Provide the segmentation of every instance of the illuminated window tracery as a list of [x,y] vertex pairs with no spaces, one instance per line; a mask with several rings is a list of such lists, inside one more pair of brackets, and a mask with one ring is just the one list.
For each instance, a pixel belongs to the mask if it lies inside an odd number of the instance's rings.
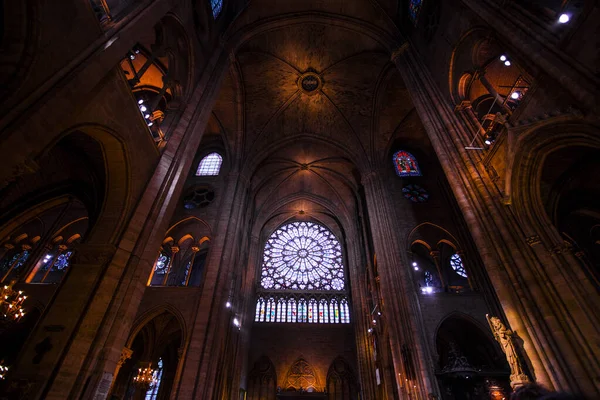
[[397,175],[401,177],[416,176],[421,176],[421,172],[419,168],[418,163],[415,157],[411,154],[403,150],[401,150],[393,154],[393,160],[395,168]]
[[219,15],[221,13],[223,4],[223,0],[211,0],[211,5],[212,13],[215,20]]
[[344,290],[344,273],[342,263],[342,256],[340,244],[332,233],[322,226],[311,222],[296,222],[281,227],[271,235],[265,246],[261,280],[261,288],[266,289],[333,290]]
[[346,287],[341,245],[332,232],[323,226],[312,222],[292,222],[277,229],[266,242],[264,250],[263,261],[259,283],[259,296],[257,300],[255,318],[255,322],[322,323],[350,323],[350,312],[348,299],[345,293]]
[[462,259],[459,254],[453,254],[450,258],[450,263],[452,268],[456,273],[462,277],[467,278],[467,274],[465,269],[463,263]]
[[410,17],[413,21],[416,25],[419,15],[422,5],[422,0],[409,0],[409,13]]
[[199,164],[196,172],[196,176],[216,176],[219,174],[221,166],[223,160],[221,155],[217,153],[211,153],[206,156],[201,160]]

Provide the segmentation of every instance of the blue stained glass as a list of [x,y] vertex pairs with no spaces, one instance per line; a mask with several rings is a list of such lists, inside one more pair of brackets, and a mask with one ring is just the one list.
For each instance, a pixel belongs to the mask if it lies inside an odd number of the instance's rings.
[[154,270],[156,275],[157,274],[165,274],[169,263],[169,256],[164,253],[161,252],[161,253],[157,261]]
[[154,383],[152,383],[146,393],[144,400],[156,400],[160,386],[162,378],[163,370],[163,362],[161,358],[158,359],[158,365],[157,369],[153,372]]
[[463,262],[459,254],[453,254],[450,258],[450,262],[451,266],[456,273],[460,276],[464,278],[467,278],[467,274],[463,264]]
[[416,24],[420,11],[422,4],[422,0],[409,0],[409,14],[414,23]]
[[419,168],[418,163],[415,157],[411,154],[402,150],[397,152],[393,156],[393,161],[397,175],[401,177],[414,176],[420,176],[422,175]]
[[68,269],[70,256],[72,255],[72,251],[66,251],[68,252],[61,253],[56,259],[53,264],[52,269],[56,271],[64,271],[67,267]]
[[429,286],[433,286],[433,277],[430,271],[425,271],[425,285],[429,287]]
[[223,0],[211,0],[211,7],[214,19],[215,18],[216,19],[222,10],[223,2]]
[[22,252],[16,253],[13,257],[9,258],[5,258],[0,266],[0,271],[4,272],[8,272],[12,267],[12,271],[16,270],[22,266],[30,255],[29,251],[23,250]]

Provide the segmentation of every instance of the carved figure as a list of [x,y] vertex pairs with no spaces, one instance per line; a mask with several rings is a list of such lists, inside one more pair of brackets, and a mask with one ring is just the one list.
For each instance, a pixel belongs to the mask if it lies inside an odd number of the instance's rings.
[[501,322],[499,318],[486,315],[488,322],[496,340],[497,340],[506,356],[508,362],[511,369],[511,384],[513,387],[521,385],[529,381],[529,377],[524,373],[523,364],[515,346],[513,337],[514,333],[510,330]]

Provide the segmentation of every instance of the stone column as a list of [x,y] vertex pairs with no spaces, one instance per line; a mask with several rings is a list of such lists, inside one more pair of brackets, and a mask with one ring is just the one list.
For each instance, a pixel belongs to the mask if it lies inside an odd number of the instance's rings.
[[[409,269],[402,259],[399,245],[400,241],[393,223],[393,209],[390,203],[391,195],[386,189],[379,171],[371,171],[363,175],[362,180],[365,191],[374,249],[377,258],[378,270],[380,275],[384,309],[389,325],[389,343],[393,360],[393,371],[396,393],[388,393],[389,398],[399,397],[406,398],[407,394],[400,390],[399,373],[405,375],[407,371],[415,371],[416,376],[412,385],[411,398],[426,399],[430,392],[439,395],[432,366],[427,357],[422,329],[418,329],[420,317],[415,291],[410,277],[408,273]],[[412,353],[413,366],[405,365],[402,348]]]
[[501,197],[488,176],[464,149],[459,132],[465,129],[452,111],[419,57],[406,43],[402,48],[394,53],[393,58],[410,93],[414,104],[428,135],[471,232],[508,321],[523,343],[528,359],[529,369],[535,380],[551,388],[584,392],[592,397],[600,397],[600,384],[590,372],[598,370],[599,349],[590,347],[590,338],[598,336],[597,314],[593,310],[598,298],[583,298],[558,271],[560,267],[558,258],[541,251],[532,252],[525,242],[522,227],[508,208],[502,204]]
[[433,260],[436,267],[442,288],[446,289],[446,277],[442,268],[440,264],[440,252],[436,250],[430,252],[430,255]]
[[[191,329],[191,336],[180,386],[177,390],[177,400],[219,397],[226,386],[237,392],[239,388],[231,388],[232,381],[223,382],[223,375],[233,361],[223,357],[224,351],[231,346],[236,346],[241,331],[250,328],[252,319],[241,311],[228,312],[225,306],[230,292],[233,272],[239,269],[238,263],[242,245],[241,240],[242,232],[245,227],[243,223],[246,210],[248,179],[241,174],[233,172],[228,175],[226,190],[223,196],[219,213],[220,218],[214,230],[214,239],[206,266],[204,288]],[[232,322],[235,316],[241,324],[241,330],[236,329]]]

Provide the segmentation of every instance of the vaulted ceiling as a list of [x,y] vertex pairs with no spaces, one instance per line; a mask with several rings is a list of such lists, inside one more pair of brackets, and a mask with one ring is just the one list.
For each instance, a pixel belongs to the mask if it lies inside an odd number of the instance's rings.
[[[384,7],[375,2],[366,0],[317,2],[311,1],[273,2],[252,0],[247,10],[237,20],[230,36],[236,42],[231,69],[213,113],[222,127],[228,148],[246,174],[251,177],[256,210],[267,218],[283,209],[291,216],[299,211],[326,210],[333,215],[353,216],[358,210],[357,194],[361,174],[381,164],[399,128],[413,109],[408,93],[389,56],[400,37]],[[302,77],[308,73],[318,82],[317,89],[304,87]],[[393,2],[385,6],[393,10],[396,6]]]

